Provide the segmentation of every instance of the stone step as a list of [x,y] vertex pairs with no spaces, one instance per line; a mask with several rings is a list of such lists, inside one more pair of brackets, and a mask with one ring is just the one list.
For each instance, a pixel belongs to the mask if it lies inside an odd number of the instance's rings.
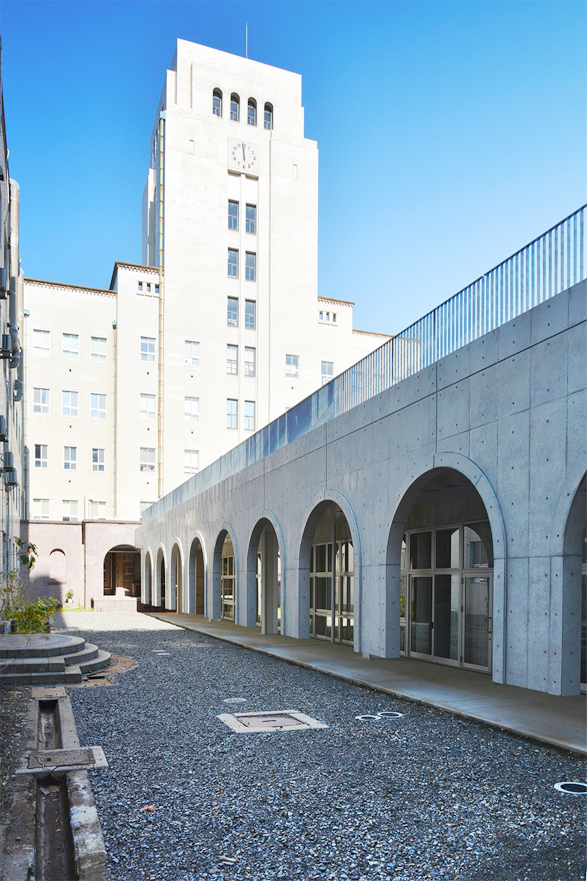
[[78,663],[79,669],[85,674],[101,670],[107,664],[111,657],[111,654],[98,648],[96,657],[87,661]]
[[19,674],[31,673],[36,672],[40,673],[51,672],[64,672],[65,668],[65,662],[63,657],[41,657],[27,658],[16,657],[18,658],[3,659],[0,663],[0,676],[12,671],[12,672]]
[[83,677],[82,672],[78,666],[73,665],[60,672],[40,672],[18,673],[6,673],[0,674],[0,683],[32,685],[43,684],[76,683],[82,681]]
[[84,650],[85,640],[81,637],[50,633],[52,634],[8,634],[0,636],[0,659],[18,657],[42,657],[61,656]]
[[63,656],[63,658],[66,664],[78,664],[93,660],[97,656],[99,651],[98,647],[90,643],[86,643],[84,648],[80,651],[69,653]]

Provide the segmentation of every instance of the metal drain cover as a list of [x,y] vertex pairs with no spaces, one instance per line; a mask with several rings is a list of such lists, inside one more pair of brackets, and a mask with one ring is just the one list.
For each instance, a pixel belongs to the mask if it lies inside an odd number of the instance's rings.
[[241,713],[233,714],[222,714],[217,717],[235,732],[248,733],[308,729],[321,729],[329,727],[324,723],[316,720],[302,713],[294,711],[277,711],[275,712]]
[[62,772],[107,767],[108,764],[101,746],[92,746],[72,749],[39,750],[31,752],[26,766],[17,770],[16,774],[30,774],[37,775],[44,774],[50,771],[57,771]]

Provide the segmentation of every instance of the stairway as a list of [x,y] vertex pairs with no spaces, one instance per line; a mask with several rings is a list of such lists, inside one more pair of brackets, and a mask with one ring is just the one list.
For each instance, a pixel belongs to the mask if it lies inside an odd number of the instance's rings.
[[55,633],[47,634],[16,634],[0,635],[0,683],[24,684],[67,683],[81,682],[84,675],[103,668],[111,658],[110,653],[101,650],[96,646],[86,642],[82,637]]

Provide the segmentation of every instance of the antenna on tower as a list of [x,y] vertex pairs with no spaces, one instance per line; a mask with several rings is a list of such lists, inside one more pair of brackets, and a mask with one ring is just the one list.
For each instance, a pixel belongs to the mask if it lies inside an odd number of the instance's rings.
[[245,28],[245,56],[248,60],[248,23],[246,23]]

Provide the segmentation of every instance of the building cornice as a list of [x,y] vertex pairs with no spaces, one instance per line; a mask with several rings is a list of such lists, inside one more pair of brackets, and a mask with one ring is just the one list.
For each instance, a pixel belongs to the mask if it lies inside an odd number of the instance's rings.
[[332,303],[343,306],[355,306],[355,301],[349,301],[341,299],[337,299],[318,296],[317,298],[319,302]]
[[115,261],[114,267],[109,288],[112,288],[119,269],[126,269],[134,271],[138,270],[144,273],[148,273],[154,275],[159,276],[159,271],[158,267],[149,266],[120,261]]
[[365,336],[378,337],[389,340],[393,338],[393,335],[386,334],[377,332],[357,329],[353,328],[352,333],[355,334]]
[[62,290],[76,292],[82,292],[93,295],[100,296],[116,297],[118,292],[111,290],[99,289],[71,284],[67,284],[51,281],[27,278],[24,281],[25,285],[41,287],[45,287],[56,288]]

